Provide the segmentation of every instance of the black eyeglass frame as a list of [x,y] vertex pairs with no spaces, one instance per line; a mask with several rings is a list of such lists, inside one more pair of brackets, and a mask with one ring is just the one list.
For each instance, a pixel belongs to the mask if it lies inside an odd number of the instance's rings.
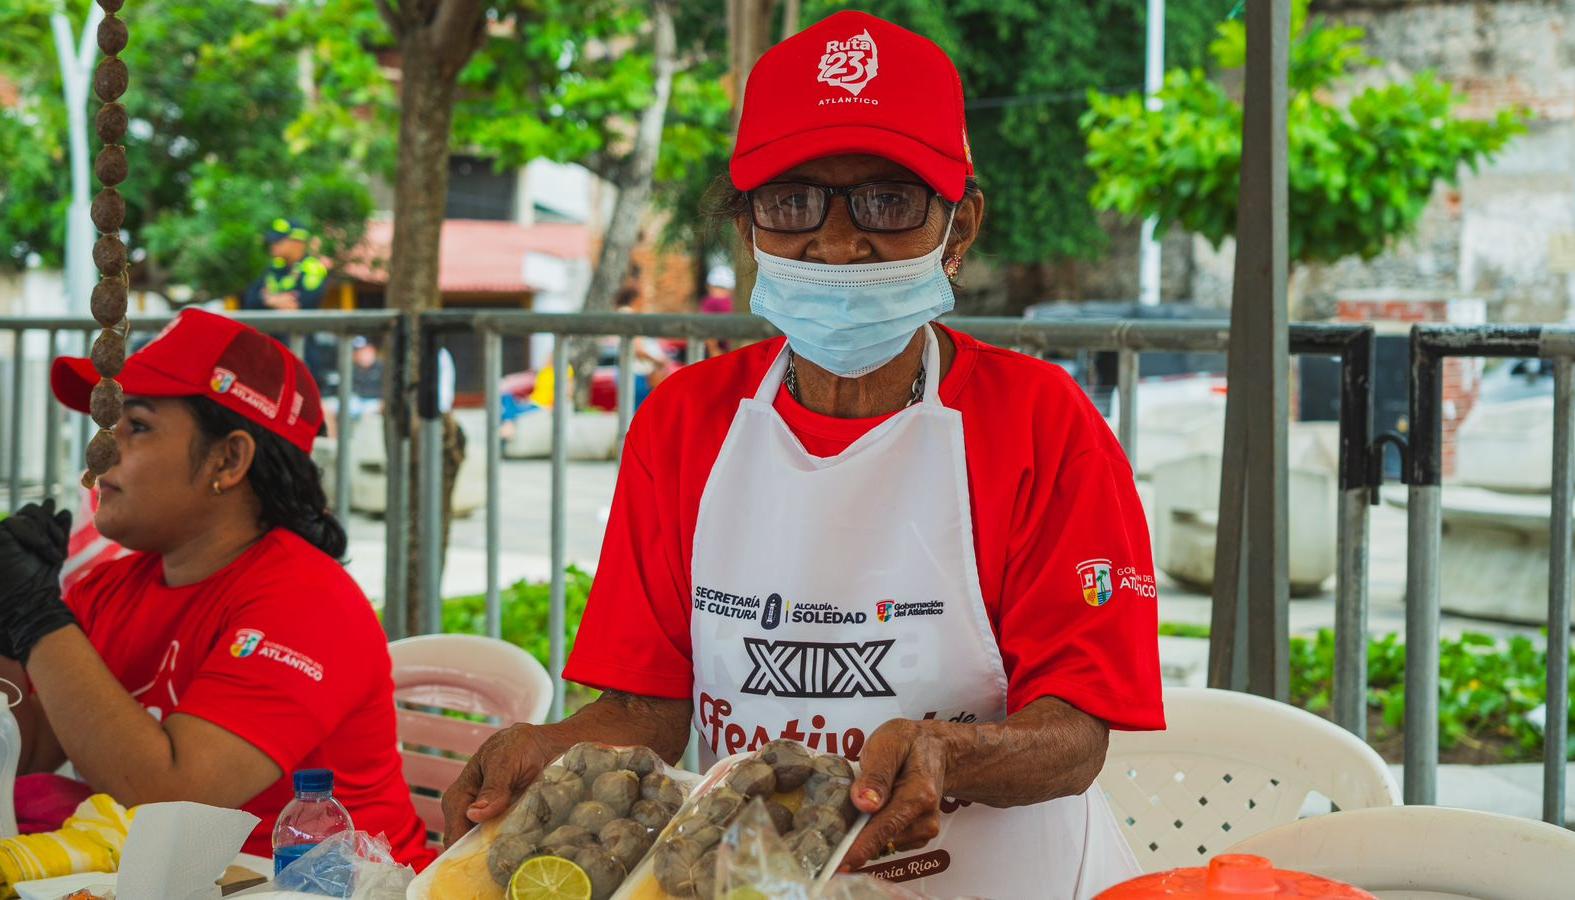
[[[823,227],[831,209],[833,197],[842,196],[851,222],[860,230],[872,233],[893,234],[912,231],[923,226],[928,220],[930,203],[940,194],[927,183],[887,179],[880,179],[852,185],[837,187],[802,181],[773,181],[759,186],[763,188],[772,185],[794,185],[821,191],[823,198],[823,206],[820,218],[814,225],[795,229],[785,229],[769,227],[760,222],[754,199],[758,188],[744,192],[749,205],[752,224],[758,229],[774,233],[787,234],[804,234],[816,231]],[[901,228],[870,228],[860,223],[851,202],[851,196],[854,191],[878,185],[900,185],[922,187],[926,193],[924,202],[925,216],[917,225]]]

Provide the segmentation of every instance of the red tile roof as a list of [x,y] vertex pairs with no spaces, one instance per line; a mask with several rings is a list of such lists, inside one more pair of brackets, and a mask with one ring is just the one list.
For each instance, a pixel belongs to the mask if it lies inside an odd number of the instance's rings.
[[[566,259],[588,259],[592,253],[592,239],[587,226],[571,223],[540,223],[530,226],[500,221],[450,219],[444,221],[441,234],[439,288],[443,294],[513,294],[538,290],[531,281],[526,262],[527,254],[541,254]],[[352,278],[370,284],[387,284],[393,222],[384,220],[370,221],[365,239],[339,271]]]

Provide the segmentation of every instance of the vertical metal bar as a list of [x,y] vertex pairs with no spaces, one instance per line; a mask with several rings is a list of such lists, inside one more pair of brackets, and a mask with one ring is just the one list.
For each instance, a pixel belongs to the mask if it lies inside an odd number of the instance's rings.
[[351,498],[352,460],[354,450],[352,418],[351,414],[353,369],[352,352],[352,338],[348,335],[337,335],[337,368],[338,372],[337,399],[338,406],[336,426],[337,434],[335,461],[335,485],[334,508],[336,518],[348,528]]
[[572,393],[569,386],[568,341],[563,334],[554,335],[553,365],[554,379],[554,400],[552,412],[550,557],[551,563],[549,618],[549,671],[553,680],[553,698],[550,710],[550,721],[562,720],[564,709],[564,688],[562,674],[566,659],[565,646],[566,589],[565,578],[566,552],[566,463],[567,419],[571,412]]
[[618,419],[616,444],[620,459],[624,440],[627,435],[635,409],[634,337],[626,335],[620,338],[618,355],[617,386],[617,409]]
[[386,470],[386,505],[385,509],[386,575],[384,592],[385,630],[391,640],[409,636],[407,584],[409,533],[409,437],[401,431],[408,412],[408,391],[409,377],[405,361],[410,328],[409,317],[399,317],[383,345],[389,362],[385,370],[390,381],[385,387],[384,433]]
[[306,335],[301,333],[292,333],[288,335],[288,344],[289,348],[293,354],[304,362],[305,360],[305,347]]
[[689,338],[687,345],[687,351],[686,355],[687,363],[690,364],[704,360],[706,352],[706,345],[704,340],[699,338]]
[[384,593],[384,614],[385,632],[392,641],[409,636],[411,629],[407,613],[408,605],[406,572],[408,565],[409,511],[408,452],[409,440],[397,434],[397,427],[390,416],[385,429],[385,451],[386,501],[384,518],[386,566]]
[[[60,427],[61,411],[51,397],[45,400],[44,408],[45,422],[44,445],[44,471],[43,478],[45,498],[60,502],[59,491],[59,475],[61,450],[60,443]],[[45,363],[50,364],[57,353],[58,331],[50,328],[47,332],[46,356]]]
[[9,442],[9,510],[15,511],[21,503],[21,459],[23,419],[23,409],[25,405],[24,376],[25,332],[20,328],[12,332],[13,342],[11,410]]
[[1438,715],[1440,603],[1438,574],[1441,534],[1442,405],[1440,359],[1428,349],[1421,326],[1414,326],[1411,341],[1410,437],[1406,619],[1406,684],[1404,730],[1404,801],[1408,804],[1435,804],[1438,755]]
[[1544,749],[1543,819],[1553,825],[1564,826],[1567,753],[1570,604],[1575,592],[1575,569],[1572,565],[1575,547],[1572,543],[1572,517],[1575,513],[1575,437],[1572,433],[1572,406],[1575,402],[1575,362],[1565,356],[1555,362],[1554,427],[1552,473],[1546,711]]
[[439,355],[441,351],[438,333],[423,322],[417,324],[415,339],[421,341],[417,387],[418,488],[420,492],[417,507],[418,586],[421,592],[416,606],[420,611],[419,621],[411,624],[425,633],[439,633],[441,629],[441,586],[444,557],[443,526],[443,421],[439,393]]
[[[1217,689],[1241,690],[1246,687],[1245,656],[1245,562],[1248,550],[1247,533],[1244,526],[1246,502],[1246,412],[1241,399],[1232,399],[1234,392],[1228,392],[1225,429],[1221,458],[1220,496],[1218,508],[1207,686]],[[1244,357],[1233,341],[1228,360],[1228,385],[1250,378]]]
[[502,338],[497,332],[489,330],[483,334],[483,370],[486,422],[486,582],[485,619],[487,636],[501,639],[500,560],[501,508],[501,407],[500,384],[502,376]]
[[1414,485],[1409,488],[1408,557],[1405,666],[1406,676],[1404,759],[1404,802],[1409,805],[1435,803],[1438,754],[1438,704],[1440,616],[1438,602],[1439,586],[1437,576],[1441,529],[1440,485]]
[[1339,457],[1340,485],[1337,540],[1338,570],[1336,591],[1334,712],[1336,722],[1359,737],[1366,737],[1368,656],[1367,652],[1368,586],[1370,503],[1379,487],[1369,484],[1372,424],[1371,419],[1371,378],[1374,359],[1374,332],[1368,325],[1347,341],[1341,355],[1340,434]]
[[[74,448],[73,464],[79,473],[85,469],[85,453],[91,439],[95,425],[88,415],[78,415],[74,417],[77,423],[77,442]],[[91,357],[91,349],[96,333],[92,331],[85,331],[83,335],[82,348],[82,356]]]
[[1139,372],[1139,355],[1132,350],[1122,349],[1118,355],[1118,390],[1120,399],[1119,406],[1118,433],[1120,442],[1131,464],[1136,468],[1137,458],[1135,439],[1137,411],[1135,396],[1136,384]]
[[433,634],[442,632],[442,577],[444,561],[443,530],[443,418],[420,419],[420,486],[422,491],[419,506],[420,520],[420,564],[422,596],[420,606],[423,612],[420,628],[426,633]]
[[1369,492],[1366,488],[1341,490],[1338,496],[1338,524],[1337,546],[1338,562],[1335,620],[1335,656],[1333,698],[1335,722],[1359,737],[1366,737],[1367,682],[1367,595]]
[[1283,701],[1289,696],[1287,456],[1289,362],[1286,281],[1288,270],[1287,211],[1287,76],[1291,0],[1260,0],[1247,5],[1247,66],[1243,126],[1244,143],[1234,303],[1243,299],[1255,309],[1250,330],[1237,335],[1253,376],[1235,389],[1245,388],[1248,423],[1246,532],[1252,536],[1252,551],[1248,556],[1249,691]]

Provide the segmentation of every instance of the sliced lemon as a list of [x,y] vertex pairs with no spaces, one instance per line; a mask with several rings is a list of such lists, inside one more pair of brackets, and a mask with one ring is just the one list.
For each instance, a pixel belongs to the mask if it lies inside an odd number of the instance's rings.
[[579,866],[569,860],[554,856],[541,856],[529,859],[522,863],[511,878],[508,887],[508,900],[590,900],[592,889],[588,876]]
[[727,895],[727,900],[769,900],[766,894],[756,888],[747,886],[743,886],[731,890]]

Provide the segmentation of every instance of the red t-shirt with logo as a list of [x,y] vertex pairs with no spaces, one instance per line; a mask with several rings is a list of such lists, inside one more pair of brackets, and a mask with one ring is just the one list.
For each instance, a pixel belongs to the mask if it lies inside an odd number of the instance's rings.
[[[1009,713],[1043,696],[1057,697],[1121,730],[1164,728],[1157,641],[1157,606],[1148,531],[1128,461],[1109,428],[1077,384],[1060,367],[943,329],[958,350],[938,393],[943,404],[961,412],[978,571],[984,601],[1007,673]],[[636,416],[629,431],[593,591],[564,676],[593,687],[674,699],[691,697],[691,554],[701,495],[740,401],[752,397],[783,344],[779,337],[678,371],[653,392]],[[810,454],[834,456],[887,417],[842,420],[813,413],[781,389],[774,407]],[[815,522],[779,524],[813,530]]]
[[121,684],[158,720],[177,713],[204,719],[243,738],[273,760],[286,775],[242,807],[262,820],[245,845],[245,852],[271,857],[271,832],[280,811],[293,797],[290,773],[303,768],[328,768],[335,773],[335,796],[347,807],[358,830],[386,835],[398,860],[420,866],[432,860],[423,826],[414,810],[398,753],[391,663],[384,634],[368,601],[344,567],[294,533],[277,527],[225,568],[199,583],[174,589],[164,584],[161,557],[141,552],[97,566],[64,597],[93,645]]

